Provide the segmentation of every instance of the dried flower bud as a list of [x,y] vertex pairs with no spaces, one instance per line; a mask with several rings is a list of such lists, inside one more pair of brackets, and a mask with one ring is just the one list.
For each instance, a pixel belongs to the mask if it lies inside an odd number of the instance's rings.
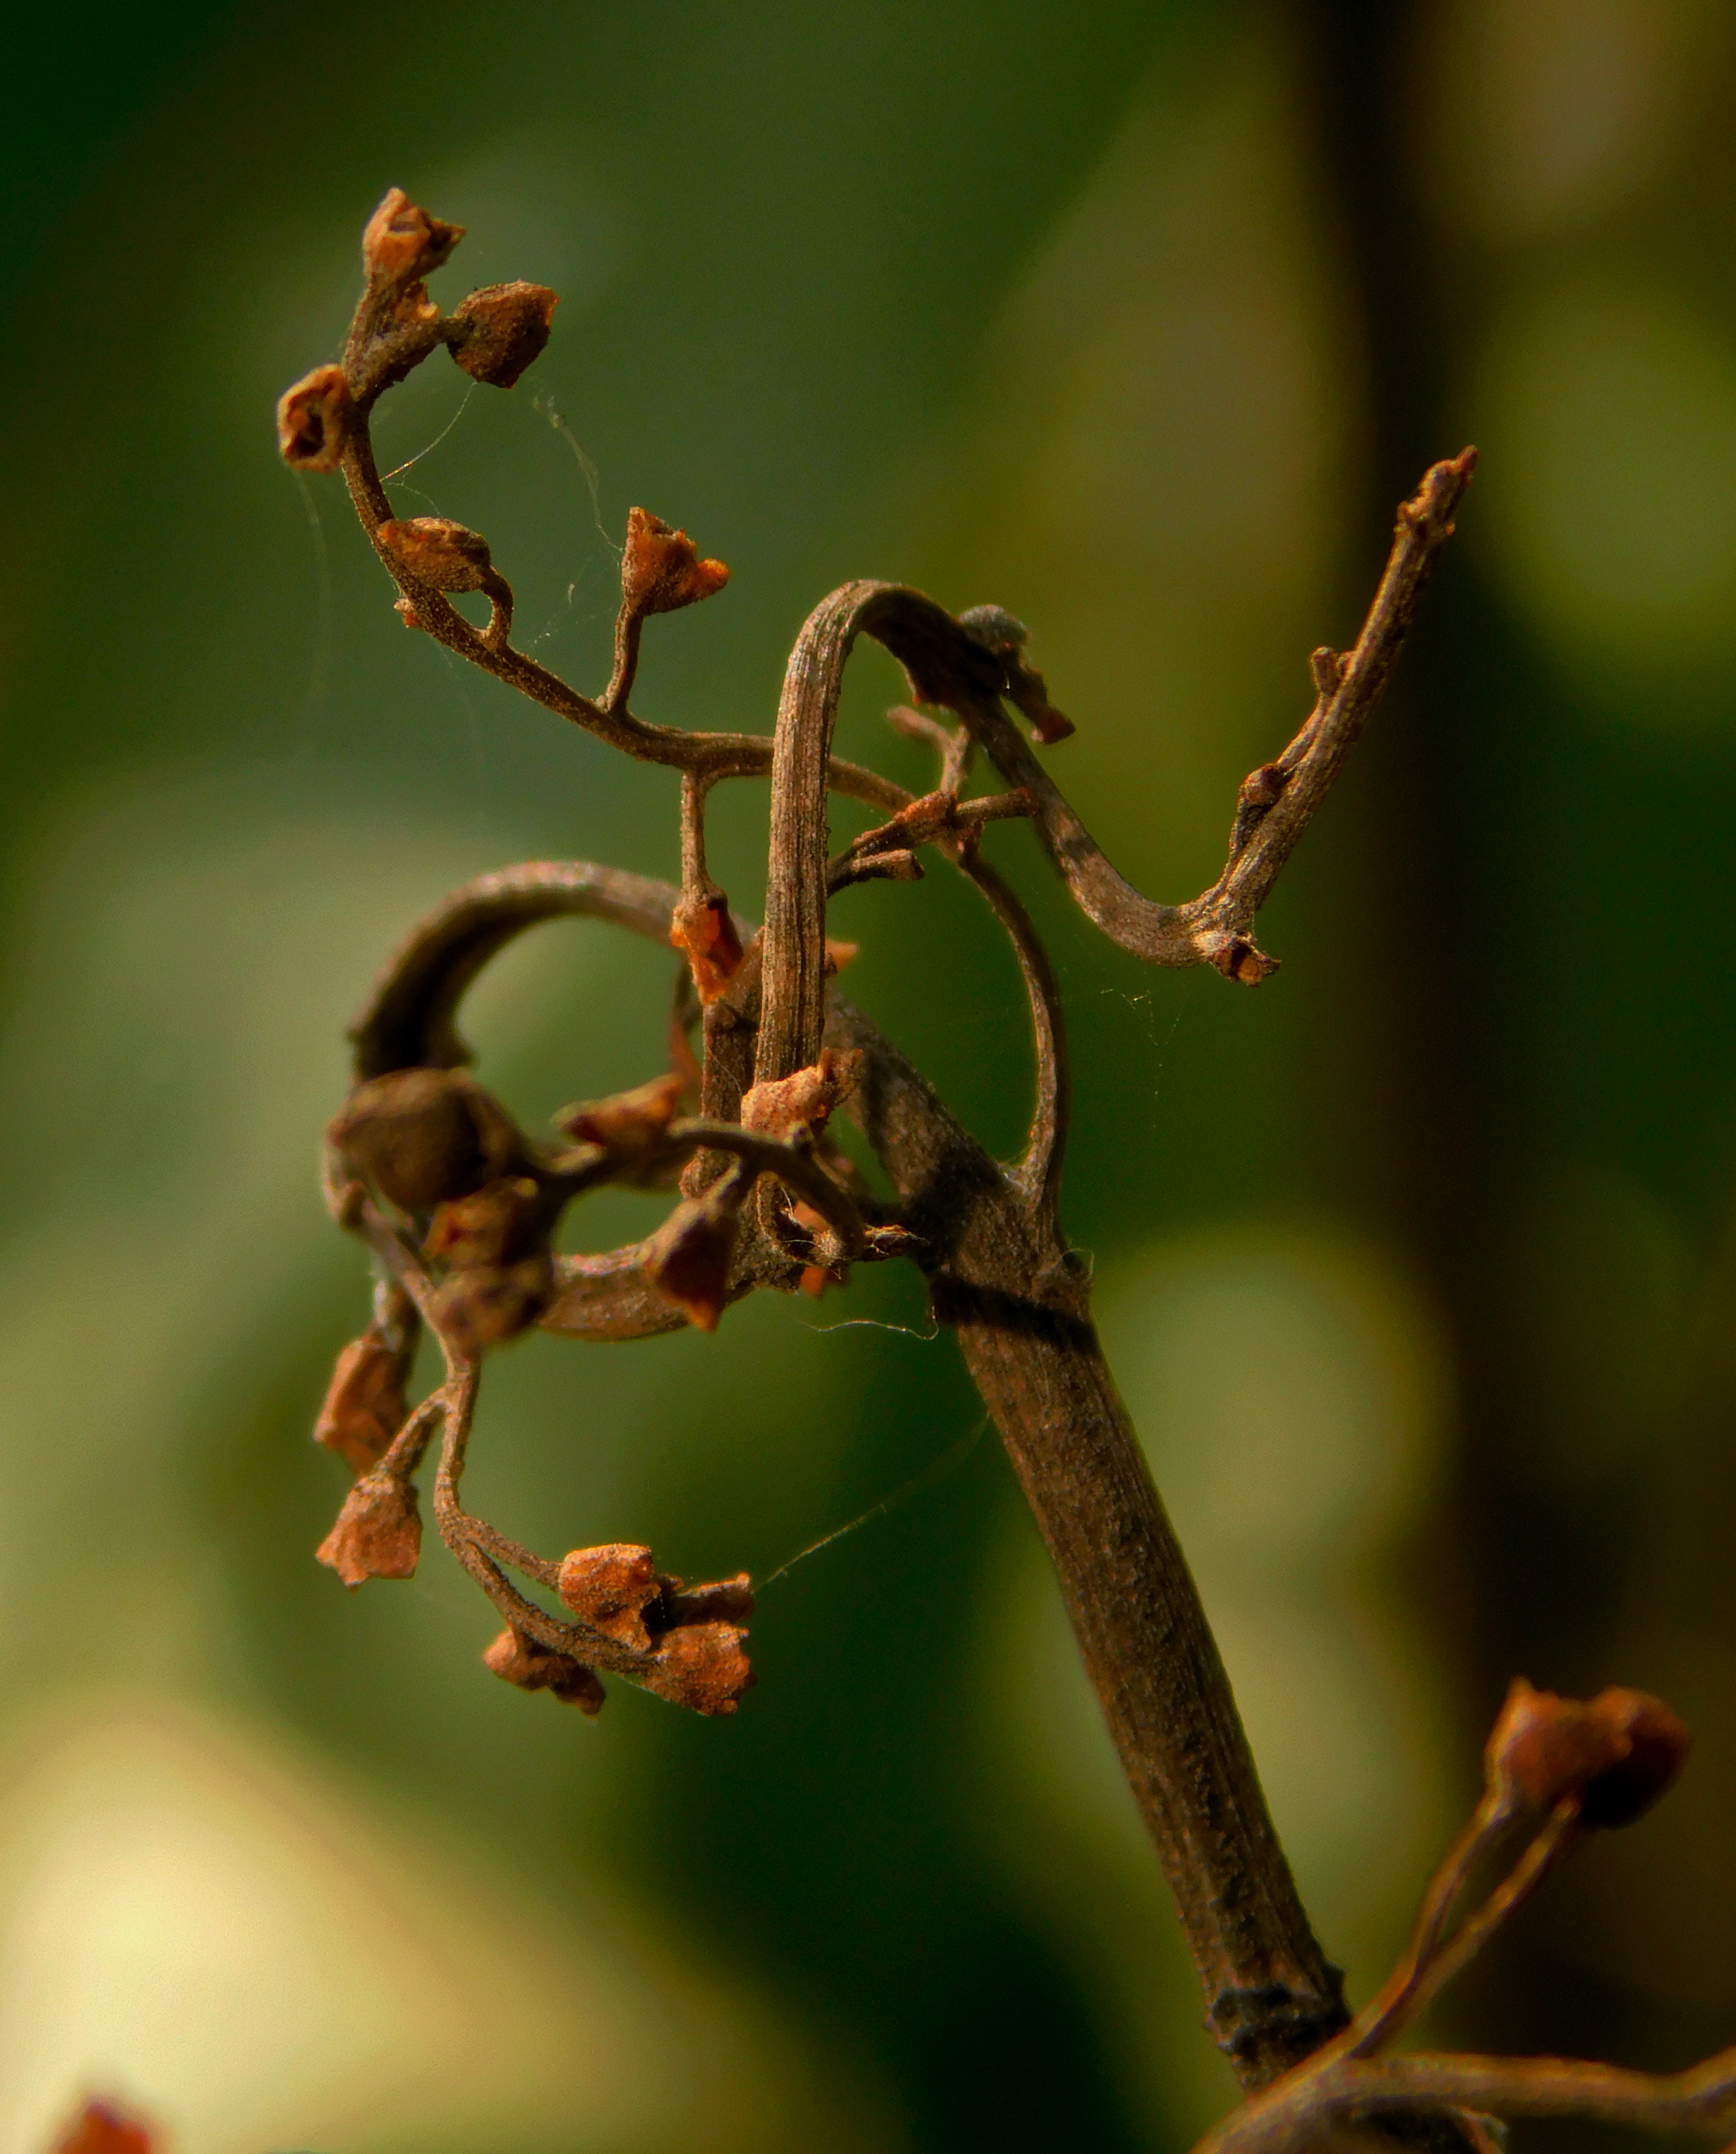
[[728,582],[729,570],[721,560],[701,559],[686,533],[676,529],[639,507],[631,509],[621,573],[624,602],[631,612],[641,615],[676,610],[712,596]]
[[577,1141],[596,1145],[618,1160],[629,1164],[659,1151],[680,1111],[687,1082],[681,1074],[671,1072],[631,1090],[598,1100],[564,1108],[554,1118],[557,1126]]
[[435,1211],[422,1248],[427,1258],[456,1269],[492,1267],[511,1263],[533,1251],[550,1225],[550,1209],[537,1182],[528,1177],[512,1177],[496,1181],[470,1194],[443,1202]]
[[655,1288],[686,1314],[693,1325],[708,1333],[715,1330],[726,1303],[729,1268],[739,1227],[737,1206],[719,1197],[722,1182],[703,1195],[679,1205],[648,1242],[641,1268]]
[[488,543],[478,533],[449,518],[431,516],[385,521],[377,528],[375,536],[413,575],[437,590],[460,593],[482,590],[490,579],[493,564]]
[[283,394],[276,408],[279,454],[292,468],[320,474],[337,470],[351,440],[355,417],[355,404],[343,370],[334,364],[318,367]]
[[483,288],[470,294],[451,315],[447,345],[456,363],[477,380],[505,389],[511,388],[547,347],[557,294],[547,287],[518,281]]
[[648,1652],[653,1642],[644,1614],[649,1605],[661,1608],[665,1582],[658,1575],[651,1549],[637,1544],[615,1544],[569,1552],[560,1564],[557,1587],[562,1600],[583,1622],[618,1642]]
[[501,1679],[528,1691],[548,1690],[562,1702],[574,1705],[589,1718],[600,1712],[606,1698],[604,1687],[594,1672],[569,1655],[547,1648],[523,1632],[509,1627],[500,1633],[482,1656],[485,1666]]
[[407,1480],[375,1470],[365,1474],[354,1484],[334,1526],[317,1552],[318,1560],[334,1570],[346,1586],[355,1589],[370,1577],[403,1579],[414,1575],[420,1551],[421,1526],[416,1490]]
[[669,1701],[711,1717],[734,1713],[740,1697],[756,1681],[742,1644],[743,1631],[727,1622],[685,1624],[666,1633],[653,1667],[643,1677],[646,1687]]
[[109,2100],[99,2099],[88,2101],[55,2145],[54,2154],[152,2154],[156,2142],[153,2134],[142,2122]]
[[328,1140],[350,1172],[373,1185],[390,1202],[411,1213],[427,1212],[444,1201],[464,1196],[526,1162],[528,1147],[504,1109],[485,1090],[462,1072],[420,1068],[392,1072],[358,1084],[328,1130]]
[[715,892],[696,901],[683,901],[675,908],[670,933],[671,946],[686,952],[702,1004],[707,1005],[717,999],[741,967],[744,954],[725,896]]
[[819,1063],[787,1078],[755,1085],[743,1095],[739,1117],[743,1129],[784,1139],[799,1131],[819,1131],[836,1107],[855,1090],[862,1059],[861,1051],[824,1049]]
[[465,229],[436,217],[411,202],[401,188],[390,189],[365,227],[362,246],[364,268],[370,282],[403,284],[426,277],[445,263],[464,235]]
[[431,1303],[431,1319],[442,1338],[464,1358],[475,1360],[488,1349],[508,1343],[534,1325],[555,1297],[557,1279],[552,1255],[545,1247],[514,1263],[455,1269],[436,1292]]
[[373,1326],[341,1349],[314,1432],[316,1442],[342,1456],[356,1474],[365,1473],[383,1456],[407,1417],[406,1389],[414,1350],[414,1335],[394,1341],[376,1326]]
[[1617,1829],[1637,1820],[1667,1793],[1683,1769],[1691,1739],[1687,1725],[1660,1698],[1637,1690],[1612,1686],[1591,1700],[1591,1709],[1621,1733],[1628,1746],[1623,1758],[1587,1784],[1581,1805],[1581,1818],[1590,1825]]
[[1611,1687],[1585,1702],[1537,1690],[1523,1678],[1514,1679],[1486,1748],[1485,1765],[1489,1785],[1497,1794],[1509,1793],[1537,1809],[1551,1809],[1563,1800],[1577,1799],[1583,1823],[1613,1828],[1633,1822],[1667,1792],[1684,1763],[1690,1737],[1684,1724],[1662,1702],[1642,1692]]

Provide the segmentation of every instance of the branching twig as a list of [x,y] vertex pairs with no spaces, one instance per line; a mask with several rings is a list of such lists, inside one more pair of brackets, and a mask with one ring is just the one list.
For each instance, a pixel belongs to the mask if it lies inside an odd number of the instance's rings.
[[[1338,1978],[1313,1937],[1272,1826],[1215,1643],[1090,1325],[1085,1266],[1066,1248],[1054,1217],[1070,1099],[1063,1016],[1054,972],[1022,901],[980,853],[990,823],[1025,816],[1085,914],[1125,947],[1164,966],[1208,962],[1246,983],[1272,969],[1251,939],[1254,914],[1320,803],[1381,690],[1471,468],[1471,452],[1433,469],[1409,504],[1363,634],[1343,663],[1316,654],[1317,706],[1289,748],[1244,784],[1224,875],[1187,906],[1155,904],[1117,875],[1003,706],[1014,705],[1046,745],[1072,731],[1026,656],[1024,625],[992,605],[953,616],[919,592],[886,582],[847,584],[815,609],[792,653],[772,738],[649,725],[631,710],[646,620],[721,590],[729,571],[644,510],[630,515],[612,673],[591,699],[511,646],[513,593],[481,535],[438,517],[396,518],[369,438],[377,399],[443,345],[474,378],[509,388],[546,342],[555,295],[528,284],[489,288],[443,315],[423,283],[462,237],[393,191],[365,236],[366,283],[342,359],[291,390],[278,412],[284,455],[305,470],[340,469],[408,624],[615,748],[681,773],[682,890],[585,864],[534,862],[457,892],[398,952],[354,1030],[355,1085],[329,1134],[328,1199],[446,1352],[446,1381],[411,1412],[405,1329],[379,1319],[340,1361],[320,1427],[360,1476],[324,1553],[347,1580],[409,1574],[420,1533],[410,1476],[437,1423],[443,1432],[434,1509],[444,1539],[508,1621],[487,1659],[498,1675],[596,1709],[601,1667],[705,1712],[729,1712],[750,1678],[740,1647],[746,1580],[686,1590],[628,1544],[544,1559],[463,1509],[459,1489],[484,1355],[531,1325],[573,1336],[619,1340],[717,1318],[754,1285],[818,1285],[848,1263],[906,1254],[927,1272],[937,1317],[952,1326],[1048,1541],[1084,1659],[1180,1907],[1216,2036],[1250,2088],[1269,2082],[1345,2026]],[[928,845],[977,883],[1014,945],[1036,1039],[1036,1102],[1025,1156],[1011,1168],[989,1159],[892,1046],[835,991],[827,901],[861,879],[917,879]],[[456,1011],[479,969],[525,926],[564,912],[604,917],[683,952],[704,1023],[698,1116],[683,1016],[667,1077],[564,1115],[565,1146],[535,1141],[468,1076]],[[940,753],[939,788],[922,798],[830,753],[839,693],[851,645],[868,634],[903,665],[915,701],[952,712],[957,729],[903,707],[891,722]],[[707,874],[703,813],[715,784],[748,775],[771,778],[767,919],[755,937]],[[550,1238],[566,1204],[607,1181],[666,1187],[682,1166],[682,1201],[646,1242],[601,1256],[556,1257]],[[860,1120],[897,1192],[891,1208],[867,1202],[822,1133],[840,1104]],[[890,818],[829,860],[828,799],[835,791]],[[1443,1963],[1431,1941],[1377,2024],[1396,2025]],[[960,797],[980,749],[1008,788],[977,800]],[[554,1617],[507,1574],[559,1595],[574,1620]],[[490,601],[481,630],[452,601],[469,592]]]

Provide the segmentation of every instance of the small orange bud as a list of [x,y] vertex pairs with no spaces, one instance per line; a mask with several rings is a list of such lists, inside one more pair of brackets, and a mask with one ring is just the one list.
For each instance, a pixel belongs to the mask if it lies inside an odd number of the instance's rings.
[[696,1327],[708,1333],[715,1331],[726,1304],[729,1267],[738,1231],[738,1216],[734,1207],[718,1203],[713,1192],[680,1205],[649,1242],[641,1267],[656,1289],[682,1311]]
[[558,295],[549,288],[520,281],[483,288],[469,295],[452,314],[447,345],[456,363],[476,380],[505,389],[512,388],[546,347]]
[[574,1705],[588,1717],[595,1717],[605,1702],[605,1690],[595,1672],[566,1654],[545,1647],[527,1635],[510,1627],[503,1631],[483,1653],[483,1664],[501,1679],[528,1691],[548,1690],[561,1702]]
[[1587,1784],[1580,1809],[1585,1822],[1596,1826],[1617,1829],[1636,1820],[1665,1795],[1683,1769],[1691,1740],[1687,1725],[1660,1698],[1640,1691],[1612,1686],[1591,1700],[1591,1710],[1619,1731],[1628,1746],[1623,1757]]
[[354,1484],[334,1526],[317,1552],[317,1560],[334,1570],[346,1586],[355,1589],[370,1577],[404,1579],[414,1575],[420,1552],[421,1527],[416,1490],[407,1480],[375,1470],[366,1473]]
[[687,1623],[664,1634],[654,1666],[643,1678],[646,1687],[665,1698],[709,1717],[734,1713],[740,1697],[756,1681],[742,1643],[743,1633],[737,1626],[723,1622]]
[[382,1457],[407,1417],[406,1385],[414,1350],[413,1337],[396,1343],[373,1326],[341,1349],[314,1430],[314,1441],[343,1457],[355,1473],[364,1473]]
[[411,202],[401,188],[390,189],[371,216],[364,231],[362,250],[365,271],[370,282],[404,284],[424,278],[445,263],[464,235],[464,228],[438,219]]
[[703,898],[678,903],[673,914],[670,934],[671,946],[687,952],[699,999],[706,1006],[717,999],[741,967],[744,954],[725,896],[715,892]]
[[424,1254],[431,1260],[457,1269],[508,1263],[532,1251],[549,1223],[538,1182],[525,1176],[499,1179],[473,1192],[442,1203],[434,1212],[423,1244]]
[[712,596],[728,582],[729,570],[721,560],[701,559],[687,535],[636,506],[630,511],[621,574],[625,604],[633,614],[649,615],[677,610]]
[[649,1652],[652,1642],[644,1615],[648,1605],[661,1602],[663,1587],[650,1549],[638,1544],[614,1544],[569,1552],[559,1566],[557,1588],[562,1600],[583,1622],[619,1642]]
[[482,590],[492,571],[492,558],[488,542],[480,534],[448,518],[431,516],[385,521],[377,528],[375,536],[412,574],[437,590],[451,593]]
[[156,2142],[151,2131],[137,2118],[130,2116],[112,2101],[100,2099],[88,2101],[57,2143],[53,2154],[152,2154]]
[[862,1051],[825,1049],[817,1064],[796,1072],[788,1078],[754,1085],[743,1097],[740,1113],[741,1126],[748,1131],[785,1139],[798,1131],[816,1131],[822,1128],[835,1108],[855,1090]]
[[338,469],[351,439],[355,417],[354,401],[343,370],[334,364],[318,367],[283,394],[276,408],[279,454],[292,468],[324,474]]
[[1690,1737],[1685,1725],[1661,1700],[1642,1692],[1612,1687],[1586,1702],[1537,1690],[1522,1677],[1514,1679],[1486,1748],[1485,1766],[1490,1786],[1496,1793],[1512,1792],[1535,1808],[1549,1810],[1565,1799],[1577,1799],[1582,1820],[1590,1826],[1617,1827],[1635,1821],[1668,1790],[1685,1762]]
[[556,1125],[577,1141],[592,1144],[628,1162],[660,1148],[680,1110],[687,1081],[679,1074],[668,1073],[636,1088],[597,1101],[582,1103],[561,1110],[555,1118]]

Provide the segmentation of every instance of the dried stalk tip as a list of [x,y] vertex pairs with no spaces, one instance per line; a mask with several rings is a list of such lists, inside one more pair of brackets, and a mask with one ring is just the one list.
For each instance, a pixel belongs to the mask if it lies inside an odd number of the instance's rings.
[[725,896],[714,891],[697,900],[683,900],[674,910],[670,932],[671,946],[687,953],[697,992],[702,1005],[708,1005],[720,996],[741,967],[744,953]]
[[641,1268],[652,1285],[698,1329],[714,1333],[727,1301],[729,1270],[738,1231],[738,1202],[719,1197],[728,1182],[679,1206],[646,1243]]
[[403,190],[394,186],[382,199],[365,227],[362,245],[364,270],[370,282],[401,285],[419,280],[443,265],[464,236],[465,228],[437,218],[410,201]]
[[476,380],[507,390],[513,387],[547,346],[558,295],[550,288],[527,282],[517,282],[482,288],[470,294],[452,314],[447,339],[453,360]]
[[596,1145],[620,1163],[630,1166],[658,1152],[672,1123],[680,1112],[687,1080],[672,1071],[640,1086],[597,1101],[581,1103],[561,1110],[554,1118],[556,1125],[576,1141]]
[[482,590],[490,578],[493,564],[488,543],[478,533],[451,519],[432,516],[385,521],[375,534],[410,573],[439,591],[462,593]]
[[293,469],[325,474],[338,470],[352,438],[355,420],[355,404],[344,370],[334,364],[318,367],[287,390],[278,401],[276,416],[279,454]]
[[414,1340],[394,1341],[376,1327],[373,1327],[341,1349],[314,1432],[315,1442],[343,1457],[355,1474],[364,1474],[382,1457],[408,1416],[406,1389],[414,1350]]
[[156,2142],[152,2132],[139,2119],[129,2116],[117,2105],[104,2098],[89,2100],[55,2144],[54,2154],[152,2154]]
[[562,1702],[575,1706],[588,1717],[595,1717],[605,1702],[605,1688],[593,1671],[566,1654],[545,1647],[527,1635],[510,1626],[500,1633],[482,1655],[484,1665],[499,1678],[527,1691],[547,1690]]
[[855,1090],[862,1058],[861,1050],[823,1049],[819,1063],[784,1079],[754,1085],[744,1095],[739,1117],[745,1130],[786,1140],[799,1131],[817,1134],[839,1105]]
[[957,616],[958,625],[971,638],[1000,660],[1005,673],[1005,692],[1031,723],[1038,741],[1050,745],[1070,736],[1076,730],[1071,720],[1049,702],[1044,676],[1029,664],[1023,654],[1030,633],[1025,624],[1003,607],[989,605],[969,609]]
[[332,1529],[317,1551],[317,1560],[334,1570],[345,1585],[354,1590],[370,1577],[406,1579],[415,1575],[420,1551],[421,1526],[416,1489],[407,1480],[375,1470],[364,1474],[353,1486]]
[[730,571],[721,560],[700,559],[688,536],[636,506],[630,510],[621,575],[624,605],[630,614],[642,615],[676,610],[712,596],[728,583]]
[[1485,1750],[1486,1774],[1492,1792],[1544,1810],[1570,1799],[1586,1825],[1615,1829],[1634,1822],[1660,1799],[1681,1774],[1691,1739],[1686,1724],[1662,1701],[1649,1693],[1618,1687],[1609,1687],[1588,1702],[1538,1690],[1522,1677],[1514,1679]]
[[444,1202],[465,1196],[528,1163],[528,1146],[508,1113],[484,1089],[461,1072],[418,1067],[367,1080],[356,1085],[328,1130],[328,1141],[345,1167],[406,1213],[426,1214]]

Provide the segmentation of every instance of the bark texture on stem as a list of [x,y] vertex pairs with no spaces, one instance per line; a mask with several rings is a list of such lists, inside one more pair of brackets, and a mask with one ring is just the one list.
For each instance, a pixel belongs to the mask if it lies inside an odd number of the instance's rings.
[[1014,1183],[945,1108],[919,1074],[853,1007],[835,997],[828,1041],[865,1050],[865,1080],[851,1107],[899,1192],[908,1225],[926,1241],[937,1317],[956,1329],[968,1369],[998,1426],[1054,1564],[1070,1620],[1137,1806],[1157,1848],[1206,1993],[1208,2024],[1247,2087],[1267,2085],[1347,2022],[1340,1978],[1315,1938],[1270,1818],[1235,1702],[1194,1584],[1096,1340],[1080,1266],[1030,1211]]

